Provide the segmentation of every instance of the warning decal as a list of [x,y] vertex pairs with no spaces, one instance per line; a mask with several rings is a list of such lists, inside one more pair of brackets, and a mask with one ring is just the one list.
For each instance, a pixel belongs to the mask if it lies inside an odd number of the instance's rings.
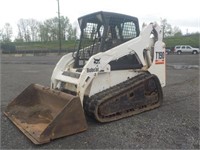
[[164,52],[156,52],[156,55],[155,64],[164,64],[164,58],[165,60],[164,56]]

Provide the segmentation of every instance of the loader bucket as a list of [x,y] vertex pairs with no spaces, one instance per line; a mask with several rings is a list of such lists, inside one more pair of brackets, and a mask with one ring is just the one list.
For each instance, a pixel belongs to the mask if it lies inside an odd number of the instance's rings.
[[36,84],[32,84],[28,87],[9,104],[6,109],[4,113],[33,143],[37,144],[41,144],[45,143],[50,142],[50,140],[69,135],[70,135],[87,130],[87,125],[84,113],[79,97],[64,93],[59,91],[53,90],[43,86]]

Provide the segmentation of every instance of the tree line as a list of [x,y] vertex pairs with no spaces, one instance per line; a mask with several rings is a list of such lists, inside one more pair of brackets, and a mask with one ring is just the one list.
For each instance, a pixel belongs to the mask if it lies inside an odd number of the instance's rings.
[[[1,49],[6,50],[13,51],[23,47],[26,49],[38,49],[38,47],[40,47],[39,49],[48,49],[45,43],[47,43],[45,42],[52,43],[52,45],[47,44],[54,49],[59,49],[53,45],[55,45],[54,43],[59,41],[59,40],[63,41],[63,44],[68,44],[71,49],[72,45],[70,41],[73,41],[78,38],[77,35],[77,26],[73,27],[68,18],[68,17],[61,16],[60,19],[60,33],[59,30],[59,21],[58,17],[51,18],[44,21],[38,21],[35,19],[20,19],[17,24],[17,30],[18,28],[17,36],[13,38],[13,31],[12,27],[9,23],[5,23],[5,25],[1,28],[0,29],[0,45]],[[196,41],[199,41],[191,35],[191,38],[182,37],[183,35],[181,30],[179,27],[175,26],[174,27],[167,22],[167,19],[161,19],[160,21],[160,25],[161,25],[163,29],[163,33],[164,41],[166,42],[167,46],[172,47],[176,44],[181,43],[179,42],[184,41],[189,44],[194,45],[198,45]],[[196,39],[191,43],[191,39]],[[176,38],[173,40],[169,40],[173,38],[173,37]],[[183,39],[177,41],[176,39]],[[34,46],[32,46],[34,45],[30,43],[35,43]],[[37,48],[35,46],[35,44],[37,44]],[[18,45],[21,43],[23,45]],[[67,45],[64,46],[68,47]],[[177,42],[172,42],[175,41]],[[33,48],[28,48],[31,47]]]
[[173,36],[182,36],[183,35],[181,29],[177,26],[172,27],[172,25],[167,22],[167,19],[162,19],[161,17],[161,25],[163,29],[163,38]]
[[[62,32],[59,32],[59,18],[57,17],[51,18],[46,20],[42,22],[35,19],[20,19],[17,24],[18,33],[14,40],[14,42],[23,42],[50,41],[54,41],[59,40],[60,37],[62,41],[63,40],[72,40],[77,38],[77,28],[72,26],[72,25],[69,20],[68,17],[61,16],[60,19],[60,31]],[[167,19],[162,19],[161,17],[160,23],[163,29],[163,35],[165,39],[165,37],[174,36],[181,36],[182,32],[179,27],[176,26],[172,27],[167,21]],[[13,38],[13,31],[12,27],[9,23],[5,23],[4,27],[0,30],[0,41],[8,42],[12,40]]]
[[[69,20],[68,17],[61,16],[60,19],[60,30],[61,32],[59,34],[59,29],[58,24],[59,26],[59,21],[58,17],[51,18],[46,20],[42,22],[35,19],[20,19],[17,24],[17,28],[18,30],[17,35],[18,36],[14,37],[14,42],[33,42],[40,41],[44,42],[51,41],[55,41],[59,40],[60,37],[62,41],[63,40],[72,40],[77,38],[77,28],[72,26],[72,25]],[[1,29],[0,30],[0,41],[3,42],[11,42],[13,38],[13,29],[10,23],[5,23],[4,27]]]

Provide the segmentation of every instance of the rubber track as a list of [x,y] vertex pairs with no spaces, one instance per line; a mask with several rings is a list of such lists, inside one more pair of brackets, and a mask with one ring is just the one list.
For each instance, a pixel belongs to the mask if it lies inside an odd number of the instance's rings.
[[[157,76],[147,73],[143,73],[139,75],[128,80],[110,88],[105,90],[90,97],[91,98],[86,97],[84,98],[83,105],[85,112],[89,115],[96,119],[97,121],[102,122],[109,122],[117,120],[134,115],[145,111],[153,109],[160,106],[161,102],[162,104],[163,96],[162,89],[158,78],[157,77]],[[117,99],[117,94],[118,96],[120,92],[122,95],[122,93],[130,91],[133,88],[135,88],[145,83],[145,81],[149,80],[149,79],[153,78],[156,84],[157,91],[158,97],[158,101],[155,102],[147,105],[145,104],[136,109],[134,108],[123,111],[120,110],[112,115],[108,116],[103,116],[99,113],[99,109],[102,105],[103,104],[109,102],[109,100],[114,98]]]

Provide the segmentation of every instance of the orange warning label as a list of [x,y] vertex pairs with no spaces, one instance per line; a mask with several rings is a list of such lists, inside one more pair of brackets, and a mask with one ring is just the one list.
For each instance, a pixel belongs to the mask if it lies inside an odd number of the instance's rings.
[[164,59],[164,55],[165,57],[164,52],[156,52],[156,55],[155,64],[164,64],[164,60],[165,58]]

